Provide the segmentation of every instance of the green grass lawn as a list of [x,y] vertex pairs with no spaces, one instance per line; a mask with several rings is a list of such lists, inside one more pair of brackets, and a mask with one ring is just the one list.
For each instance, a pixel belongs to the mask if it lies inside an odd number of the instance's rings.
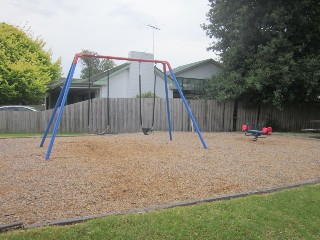
[[26,230],[16,230],[0,234],[0,239],[320,239],[320,184],[317,184],[264,195],[256,195],[225,201],[201,204],[195,206],[181,207],[142,214],[131,214],[98,219],[75,225],[58,227],[58,226],[41,228]]

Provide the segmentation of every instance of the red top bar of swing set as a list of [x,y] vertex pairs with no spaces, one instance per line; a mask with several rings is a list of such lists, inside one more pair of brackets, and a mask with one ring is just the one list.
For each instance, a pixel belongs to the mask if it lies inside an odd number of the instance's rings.
[[116,60],[134,61],[141,62],[145,62],[160,63],[164,65],[167,65],[169,70],[172,71],[172,69],[169,62],[168,61],[158,60],[145,59],[135,58],[129,58],[110,56],[98,55],[82,53],[76,53],[74,59],[72,63],[75,64],[77,63],[78,59],[82,57],[97,58],[101,58],[111,60],[109,59]]

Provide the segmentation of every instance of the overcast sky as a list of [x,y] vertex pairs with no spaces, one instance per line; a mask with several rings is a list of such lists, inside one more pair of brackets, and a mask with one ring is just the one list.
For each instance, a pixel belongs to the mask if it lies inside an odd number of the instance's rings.
[[[153,30],[154,32],[154,53],[156,59],[169,61],[173,68],[186,64],[210,58],[217,59],[212,52],[205,51],[211,41],[199,25],[206,22],[206,14],[210,9],[208,0],[163,0],[159,1],[151,0],[0,0],[0,21],[15,25],[22,26],[26,25],[31,28],[35,36],[40,36],[47,43],[46,48],[52,51],[54,61],[61,56],[63,68],[63,75],[66,76],[75,53],[85,49],[97,52],[102,55],[109,55],[127,58],[129,51],[153,52]],[[147,25],[157,26],[160,30],[154,30]],[[79,67],[76,74],[79,75]]]

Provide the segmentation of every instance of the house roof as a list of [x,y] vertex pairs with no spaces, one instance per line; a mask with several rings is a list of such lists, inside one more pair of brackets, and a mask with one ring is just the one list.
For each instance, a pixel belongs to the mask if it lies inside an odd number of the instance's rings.
[[[65,77],[61,77],[59,80],[49,84],[48,87],[48,88],[52,90],[53,89],[54,89],[63,85],[66,80],[66,78]],[[81,84],[79,85],[87,84],[86,82],[89,80],[85,79],[73,78],[72,81],[72,85],[77,85]]]
[[[199,67],[201,65],[208,63],[212,63],[218,67],[221,68],[221,64],[218,62],[212,59],[207,59],[205,60],[204,60],[188,64],[181,66],[178,67],[173,69],[173,71],[175,74],[179,74],[185,71],[189,70],[193,68]],[[170,74],[169,70],[167,73],[168,74]]]
[[93,85],[98,86],[108,85],[107,84],[107,80],[109,74],[109,78],[113,77],[113,76],[117,75],[122,72],[129,68],[129,63],[125,63],[123,64],[122,64],[113,68],[103,72],[92,77]]
[[[129,63],[125,63],[106,71],[93,76],[90,79],[94,86],[97,86],[106,85],[106,80],[108,75],[108,71],[110,77],[123,71],[129,67]],[[87,88],[88,86],[88,78],[84,79],[74,78],[72,78],[72,81],[71,88]],[[49,89],[52,90],[59,87],[63,85],[66,79],[66,77],[62,77],[57,81],[48,85]]]
[[[110,78],[128,69],[129,69],[130,65],[129,63],[125,63],[123,64],[118,66],[114,68],[109,70],[99,74],[95,75],[92,79],[94,81],[93,84],[95,86],[103,86],[107,85],[107,83],[108,71],[109,71],[109,78]],[[155,66],[154,68],[155,70],[156,75],[157,75],[163,78],[163,72]],[[171,77],[169,76],[168,75],[169,84],[171,80],[172,81]]]
[[[128,62],[117,66],[113,68],[98,74],[91,77],[91,82],[93,82],[92,87],[96,87],[103,86],[107,85],[107,80],[108,74],[110,78],[126,70],[130,67],[130,63]],[[212,63],[218,67],[221,67],[221,64],[212,59],[208,59],[204,60],[188,64],[175,68],[173,70],[175,74],[179,74],[183,72],[200,66],[201,65],[208,63]],[[74,88],[87,88],[88,86],[88,78],[86,79],[73,78],[71,87]],[[59,81],[49,84],[48,88],[52,90],[62,86],[66,79],[65,77],[59,79]],[[163,77],[163,72],[155,66],[155,72],[158,76]],[[173,84],[173,80],[171,78],[170,73],[171,72],[167,71],[167,75],[168,77],[169,83]]]

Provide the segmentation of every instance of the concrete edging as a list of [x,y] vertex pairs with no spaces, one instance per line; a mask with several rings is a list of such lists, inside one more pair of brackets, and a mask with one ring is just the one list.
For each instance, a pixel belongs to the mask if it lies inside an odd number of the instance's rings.
[[29,224],[25,225],[21,222],[18,222],[10,224],[0,225],[0,232],[15,228],[20,228],[27,229],[39,227],[52,226],[56,225],[61,226],[74,224],[82,222],[89,220],[119,215],[140,213],[144,213],[153,211],[178,207],[189,206],[199,204],[232,199],[245,197],[251,195],[257,195],[270,193],[283,190],[309,185],[320,184],[320,179],[318,180],[308,181],[297,184],[293,184],[277,187],[251,191],[233,194],[222,195],[210,198],[206,198],[195,200],[190,200],[177,203],[168,204],[160,205],[156,205],[143,208],[139,208],[125,211],[121,211],[103,214],[98,215],[73,218],[51,221],[46,222],[42,223]]
[[23,222],[21,221],[16,221],[18,222],[14,222],[9,224],[1,224],[0,227],[0,232],[2,232],[13,229],[22,228],[23,228]]

